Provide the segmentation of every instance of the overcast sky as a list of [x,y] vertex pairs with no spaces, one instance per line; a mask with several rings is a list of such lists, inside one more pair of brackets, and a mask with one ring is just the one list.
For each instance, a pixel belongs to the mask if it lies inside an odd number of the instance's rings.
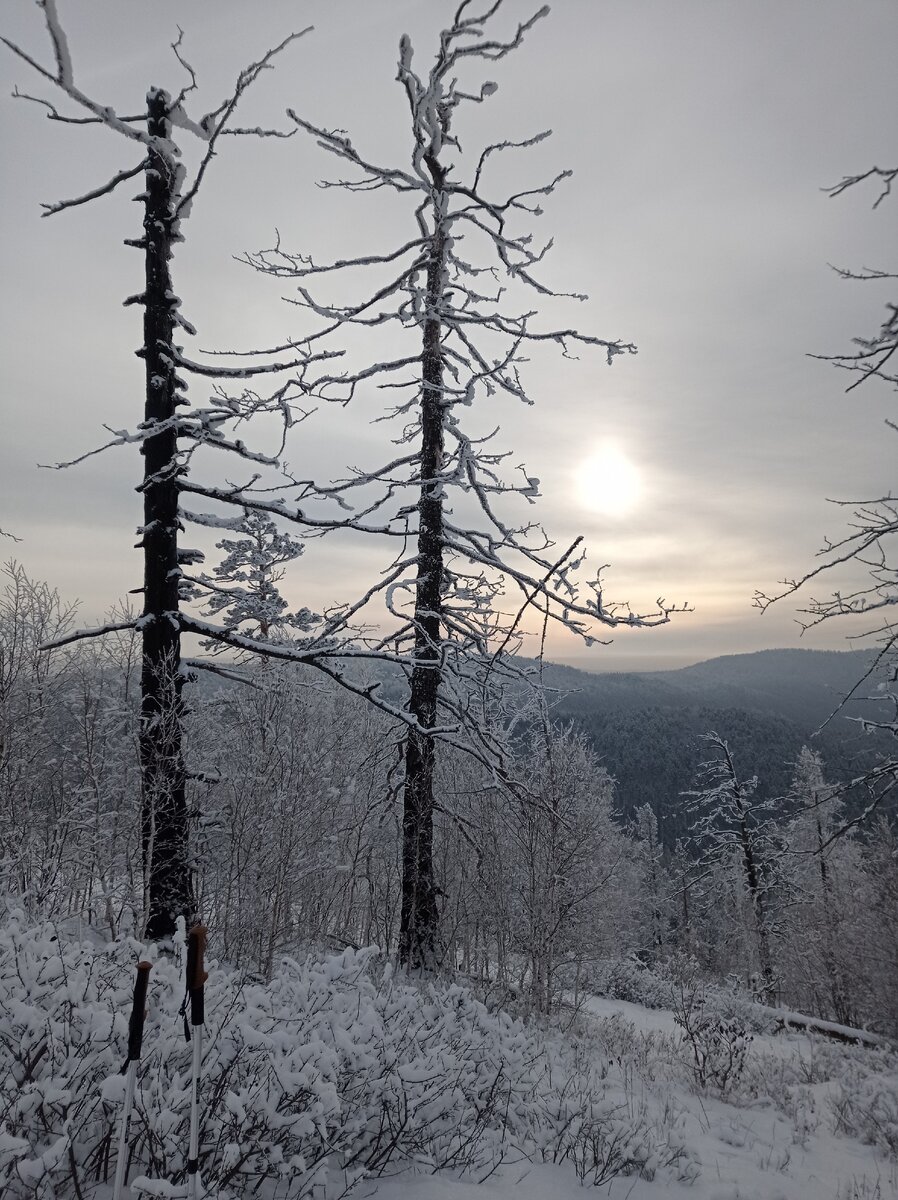
[[[634,341],[640,352],[607,367],[600,355],[534,361],[529,379],[535,407],[501,412],[501,441],[542,480],[541,520],[560,544],[583,532],[594,564],[609,562],[607,593],[641,607],[661,595],[696,608],[661,630],[623,632],[611,647],[586,651],[573,640],[551,642],[549,656],[597,670],[662,667],[769,646],[845,647],[837,627],[799,640],[793,606],[757,615],[750,596],[808,568],[826,533],[838,534],[845,520],[824,498],[879,495],[894,487],[894,445],[883,426],[892,394],[874,383],[845,396],[846,376],[807,355],[846,349],[852,337],[878,328],[885,295],[878,285],[841,282],[827,265],[896,267],[895,205],[872,210],[872,189],[829,199],[822,190],[842,176],[896,160],[898,5],[892,0],[558,0],[518,53],[490,69],[500,91],[465,117],[463,147],[474,155],[483,142],[553,129],[554,137],[509,169],[536,184],[569,166],[575,174],[549,202],[536,233],[556,240],[546,279],[559,289],[588,292],[588,303],[547,313],[599,336]],[[36,466],[72,456],[141,416],[140,310],[120,304],[141,286],[141,257],[121,244],[141,231],[135,184],[85,207],[42,220],[39,204],[87,191],[140,156],[108,130],[53,124],[33,104],[7,98],[13,87],[50,97],[50,89],[0,46],[4,433],[0,446],[0,525],[23,540],[3,547],[95,618],[141,579],[134,543],[141,459],[128,447],[60,473]],[[423,65],[453,5],[441,0],[161,0],[57,0],[81,88],[121,112],[139,111],[150,83],[178,90],[183,80],[167,47],[180,23],[201,84],[198,114],[224,98],[239,67],[295,29],[315,25],[259,83],[244,112],[245,123],[282,124],[287,104],[323,126],[350,130],[354,144],[380,162],[407,164],[408,112],[395,73],[397,39],[408,31]],[[175,286],[204,346],[252,346],[290,337],[296,313],[279,298],[287,289],[253,275],[232,256],[271,244],[275,226],[288,246],[323,258],[386,250],[409,229],[402,205],[317,189],[334,160],[296,139],[225,143],[204,186],[174,263]],[[311,420],[289,456],[297,469],[339,472],[383,435],[362,409]],[[343,598],[379,561],[375,550],[333,545],[298,564],[289,599],[315,607]],[[51,57],[39,9],[27,0],[4,0],[0,30],[48,65]],[[590,460],[619,479],[616,499],[591,486]],[[539,5],[506,0],[504,29]]]

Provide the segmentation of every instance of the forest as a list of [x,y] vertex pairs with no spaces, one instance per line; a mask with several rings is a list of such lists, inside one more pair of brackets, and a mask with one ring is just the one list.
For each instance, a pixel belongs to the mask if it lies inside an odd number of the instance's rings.
[[[52,218],[141,188],[130,247],[142,330],[136,404],[97,446],[54,466],[90,473],[100,451],[130,456],[140,499],[142,582],[98,619],[26,566],[13,521],[1,520],[11,553],[0,580],[0,1193],[37,1199],[142,1196],[492,1200],[572,1196],[588,1186],[616,1198],[879,1200],[898,1193],[898,833],[895,799],[895,503],[890,493],[851,502],[814,565],[753,601],[760,610],[798,604],[803,625],[845,627],[852,651],[783,650],[714,658],[674,671],[589,675],[548,661],[556,632],[588,646],[689,618],[686,601],[615,602],[582,537],[556,539],[540,519],[541,482],[504,443],[494,412],[531,403],[530,363],[596,357],[607,368],[637,352],[634,343],[578,328],[571,312],[584,295],[562,290],[545,266],[553,240],[532,229],[571,172],[538,175],[504,163],[539,151],[549,132],[476,143],[479,111],[499,89],[504,60],[539,37],[549,6],[526,12],[514,0],[442,1],[434,45],[418,48],[396,30],[407,158],[389,163],[291,107],[264,125],[239,125],[246,97],[311,31],[291,30],[241,70],[227,98],[202,115],[184,32],[170,46],[180,91],[145,80],[145,109],[122,116],[77,74],[63,3],[37,0],[38,53],[0,32],[0,40],[41,94],[15,93],[53,123],[94,126],[121,154],[120,170],[43,207]],[[247,141],[277,152],[303,138],[334,174],[323,186],[354,197],[396,200],[395,238],[325,260],[277,235],[269,248],[242,252],[240,266],[288,293],[295,332],[258,343],[184,351],[197,332],[180,293],[179,257],[215,196],[216,161]],[[865,388],[893,388],[898,310],[892,303],[880,328],[827,357]],[[324,545],[358,566],[336,577],[327,603],[296,603]],[[873,167],[832,187],[887,203],[898,170]],[[321,408],[334,410],[348,432],[335,446],[305,442]],[[848,281],[895,279],[885,268],[844,269]],[[381,440],[352,441],[360,413]]]

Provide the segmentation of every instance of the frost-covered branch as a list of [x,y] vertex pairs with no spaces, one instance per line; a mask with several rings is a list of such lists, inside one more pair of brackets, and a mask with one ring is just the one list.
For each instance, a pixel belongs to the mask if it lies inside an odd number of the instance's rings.
[[[256,61],[241,70],[231,95],[217,110],[204,116],[199,123],[199,128],[205,134],[208,144],[204,155],[198,167],[192,184],[183,192],[175,211],[175,218],[188,213],[216,151],[216,144],[245,92],[270,65],[272,60],[287,47],[313,30],[310,26],[302,30],[290,34]],[[182,106],[177,104],[174,111]],[[276,131],[268,131],[269,136]]]
[[[112,107],[95,100],[80,89],[76,83],[67,38],[56,8],[56,0],[36,0],[42,11],[54,58],[54,68],[46,67],[16,43],[0,34],[0,40],[12,53],[61,91],[75,104],[90,113],[90,117],[72,117],[62,114],[50,101],[15,89],[14,96],[45,107],[49,119],[74,124],[101,124],[127,138],[154,149],[154,139],[147,130],[134,126],[147,123],[147,113],[120,117]],[[181,52],[183,31],[171,46],[178,63],[189,73],[191,82],[179,92],[171,104],[170,115],[172,124],[191,133],[207,144],[191,184],[182,189],[174,215],[175,219],[187,216],[216,150],[216,141],[226,129],[242,97],[277,55],[298,39],[310,32],[311,26],[288,36],[240,72],[230,95],[222,104],[196,121],[190,118],[184,108],[184,100],[197,86],[195,71]],[[144,161],[136,167],[120,172],[107,183],[72,200],[44,204],[46,216],[87,202],[112,191],[118,184],[140,172],[146,167]],[[264,136],[274,135],[277,131],[260,130],[239,130],[245,134],[251,132]]]
[[138,629],[140,626],[139,619],[135,619],[123,622],[111,622],[95,627],[75,630],[67,633],[61,637],[41,644],[39,648],[44,651],[50,651],[78,641],[106,636],[111,633]]
[[[858,720],[865,732],[884,732],[898,737],[898,708],[894,690],[898,677],[898,627],[892,614],[898,604],[898,563],[894,538],[898,531],[898,500],[891,493],[859,501],[833,501],[841,508],[849,510],[848,532],[836,540],[828,539],[817,555],[819,562],[797,578],[783,580],[781,591],[772,595],[756,592],[754,603],[763,611],[787,597],[795,596],[825,575],[862,570],[867,580],[862,584],[852,583],[825,596],[810,595],[798,612],[802,632],[838,618],[850,621],[848,638],[871,641],[876,649],[868,665],[828,717],[827,722],[843,711],[852,698],[864,695],[868,684],[880,680],[870,699],[891,704],[893,710],[890,719],[876,721],[865,717]],[[869,338],[855,337],[856,352],[812,355],[859,376],[845,391],[849,391],[874,378],[898,388],[898,374],[891,365],[898,350],[898,304],[886,304],[887,315],[878,332]],[[834,830],[818,848],[820,852],[872,816],[895,785],[898,769],[894,756],[885,755],[879,764],[842,787],[833,790],[830,798],[844,796],[847,792],[866,789],[871,797],[862,812]],[[832,197],[873,179],[881,186],[872,208],[876,209],[891,192],[898,170],[873,167],[865,172],[847,177],[827,190]],[[834,267],[841,279],[866,282],[896,279],[893,272],[866,268],[858,272]],[[898,427],[889,419],[886,423],[894,433]]]
[[53,215],[64,210],[84,204],[114,191],[121,183],[133,178],[144,171],[146,167],[146,159],[130,169],[120,171],[104,184],[75,198],[41,205],[44,211],[41,215],[45,217]]

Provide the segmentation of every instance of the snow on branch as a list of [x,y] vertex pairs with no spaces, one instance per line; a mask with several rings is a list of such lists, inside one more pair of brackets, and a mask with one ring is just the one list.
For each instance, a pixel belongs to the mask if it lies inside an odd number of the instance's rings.
[[143,160],[133,168],[119,172],[106,183],[75,198],[41,205],[44,210],[41,215],[47,217],[73,207],[76,207],[113,192],[121,183],[135,177],[146,169],[147,161]]
[[55,0],[38,0],[38,6],[44,10],[45,17],[53,48],[57,66],[57,81],[64,86],[71,86],[73,82],[73,74],[71,58],[65,34],[60,24]]
[[288,107],[287,115],[298,127],[313,136],[321,148],[350,162],[364,173],[364,179],[358,182],[341,181],[336,184],[325,184],[321,186],[339,186],[351,190],[363,190],[373,184],[380,186],[391,186],[400,191],[417,191],[420,186],[419,181],[402,170],[377,167],[364,160],[353,147],[348,137],[342,135],[341,131],[330,131],[317,127],[298,115],[294,109]]
[[[21,91],[16,85],[11,94],[13,98],[26,100],[39,105],[47,109],[47,119],[62,123],[79,125],[96,124],[104,123],[101,117],[94,116],[78,117],[62,114],[52,103],[41,97],[37,97]],[[139,114],[118,117],[125,122],[144,122],[148,119],[145,112]]]
[[427,244],[423,238],[417,238],[386,254],[375,254],[349,259],[341,259],[329,264],[315,264],[311,257],[300,254],[291,254],[281,248],[279,235],[273,248],[243,255],[240,260],[261,272],[280,278],[301,278],[315,274],[323,274],[340,271],[347,268],[354,268],[391,263],[413,249],[419,250]]
[[[66,36],[56,8],[56,0],[36,0],[42,11],[54,58],[54,68],[46,67],[16,43],[0,34],[0,40],[11,52],[60,90],[75,104],[90,113],[90,117],[71,117],[61,114],[50,101],[14,89],[14,97],[37,103],[46,109],[50,119],[73,124],[102,124],[130,140],[141,143],[151,150],[171,152],[171,145],[162,145],[144,129],[134,127],[147,120],[146,114],[119,116],[111,106],[102,104],[90,97],[77,86]],[[174,126],[184,129],[208,144],[193,180],[179,198],[174,216],[176,220],[187,216],[216,150],[216,142],[226,128],[242,96],[279,53],[312,30],[308,27],[291,34],[240,72],[231,95],[216,108],[197,121],[191,120],[184,108],[185,97],[196,88],[196,73],[181,52],[182,32],[171,46],[177,61],[190,75],[190,83],[182,89],[170,106],[169,117]],[[45,216],[82,204],[112,191],[122,182],[146,168],[146,159],[136,167],[120,172],[105,184],[74,199],[43,205]],[[273,137],[278,131],[257,129],[238,131]]]
[[[345,662],[373,660],[396,662],[393,658],[347,645],[321,645],[315,638],[307,645],[268,640],[243,634],[223,626],[218,626],[192,615],[181,614],[181,626],[184,632],[192,633],[233,649],[272,659],[306,665],[322,672],[355,694],[363,697],[389,716],[406,724],[415,725],[415,720],[401,707],[388,701],[378,694],[383,686],[380,680],[364,685],[346,675]],[[453,725],[432,729],[433,736],[444,736],[458,731],[458,726]]]
[[110,622],[98,627],[75,630],[60,638],[43,643],[37,648],[43,651],[50,651],[78,641],[104,636],[111,633],[129,630],[137,630],[142,626],[139,617],[125,622]]
[[258,60],[241,70],[231,95],[218,109],[205,115],[199,122],[199,127],[206,135],[208,146],[192,183],[183,194],[176,208],[175,217],[189,212],[191,203],[199,190],[206,172],[215,154],[215,146],[243,95],[265,69],[269,68],[272,60],[291,44],[311,31],[313,27],[309,26],[303,30],[289,34],[276,46],[268,51]]
[[[138,118],[120,118],[111,107],[102,105],[91,99],[75,86],[71,76],[71,64],[66,47],[62,61],[57,57],[57,74],[47,69],[15,43],[0,34],[0,41],[42,76],[58,87],[73,101],[90,112],[98,122],[105,125],[129,139],[151,146],[153,141],[145,131],[133,128],[129,122]],[[54,49],[58,56],[60,46],[66,46],[64,35],[58,42],[61,30],[52,0],[37,0],[44,11]],[[32,97],[19,93],[20,98],[32,100]]]

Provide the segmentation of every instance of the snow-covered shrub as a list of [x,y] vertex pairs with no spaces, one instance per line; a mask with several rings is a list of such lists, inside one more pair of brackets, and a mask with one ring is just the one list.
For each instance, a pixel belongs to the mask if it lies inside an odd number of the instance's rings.
[[679,1060],[679,1037],[657,1030],[639,1030],[619,1012],[607,1018],[594,1019],[591,1024],[593,1034],[603,1057],[616,1066],[623,1073],[630,1065],[643,1080],[670,1079],[676,1072],[671,1069]]
[[685,1039],[692,1053],[692,1066],[696,1083],[702,1088],[712,1087],[721,1093],[729,1091],[740,1081],[744,1071],[748,1048],[753,1035],[746,1033],[736,1022],[724,1020],[712,1014],[694,1014],[684,1026]]
[[662,977],[643,963],[634,954],[623,958],[610,961],[598,975],[599,990],[612,997],[641,1005],[648,1008],[671,1008],[673,1000],[673,988],[670,980]]
[[[603,1080],[604,1064],[586,1048],[486,1008],[466,989],[448,982],[416,985],[396,976],[376,950],[348,951],[324,961],[282,961],[270,984],[246,983],[235,972],[214,968],[206,988],[207,1025],[202,1067],[200,1157],[207,1197],[228,1200],[275,1188],[282,1200],[325,1200],[344,1195],[358,1180],[414,1162],[426,1168],[486,1173],[509,1155],[572,1161],[584,1179],[605,1180],[623,1172],[651,1175],[662,1166],[688,1178],[691,1160],[673,1132],[652,1122]],[[87,1200],[115,1169],[115,1132],[125,1086],[121,1074],[137,944],[126,940],[101,946],[63,941],[50,925],[31,929],[20,912],[0,931],[0,1192],[6,1200],[67,1200],[79,1192]],[[154,964],[129,1151],[131,1189],[161,1196],[184,1181],[188,1126],[190,1052],[178,1013],[183,987],[179,964],[163,959]]]
[[[754,1047],[747,1060],[740,1084],[741,1098],[754,1102],[763,1101],[770,1102],[789,1119],[793,1128],[792,1138],[797,1145],[805,1146],[809,1138],[819,1127],[821,1118],[817,1099],[812,1085],[825,1080],[829,1077],[819,1073],[812,1051],[808,1059],[799,1051],[789,1055],[764,1051]],[[811,1079],[807,1078],[809,1073],[815,1076]]]
[[674,1020],[683,1031],[683,1043],[696,1085],[703,1089],[711,1087],[723,1095],[737,1086],[744,1074],[749,1046],[753,1037],[738,1020],[721,1016],[716,1004],[718,998],[716,989],[711,989],[699,976],[694,964],[685,958],[671,975],[674,991],[673,1010]]
[[783,1110],[793,1124],[793,1140],[797,1145],[806,1146],[811,1135],[816,1132],[820,1122],[816,1098],[810,1087],[798,1085],[787,1091]]
[[811,1034],[804,1037],[808,1049],[797,1049],[790,1060],[800,1081],[811,1086],[839,1078],[849,1057],[862,1062],[871,1052],[864,1047],[836,1042]]
[[890,1076],[882,1072],[890,1066],[894,1073],[894,1063],[884,1054],[878,1063],[868,1064],[861,1061],[848,1060],[835,1092],[830,1101],[832,1107],[834,1132],[856,1137],[867,1144],[875,1146],[894,1158],[898,1158],[898,1081],[893,1072]]
[[678,1115],[666,1122],[652,1116],[643,1096],[629,1083],[626,1065],[613,1084],[608,1075],[606,1064],[595,1042],[582,1040],[555,1047],[555,1089],[540,1098],[541,1151],[544,1161],[571,1163],[581,1182],[598,1186],[618,1176],[637,1176],[651,1181],[661,1168],[670,1168],[675,1179],[690,1182],[698,1176],[700,1165],[679,1128]]
[[708,984],[705,989],[706,1006],[723,1020],[734,1023],[741,1028],[754,1034],[773,1032],[776,1026],[776,1017],[770,1009],[756,1002],[749,993],[733,985],[723,986]]
[[865,1174],[860,1177],[854,1177],[843,1184],[840,1184],[836,1193],[835,1200],[883,1200],[882,1181],[877,1177],[872,1179]]
[[[702,977],[698,963],[687,954],[678,953],[650,968],[634,955],[607,962],[592,981],[599,992],[652,1009],[674,1009],[682,980],[696,980]],[[702,978],[702,999],[705,1010],[718,1016],[722,1021],[732,1022],[753,1033],[772,1032],[776,1019],[767,1008],[756,1003],[748,992],[740,988],[734,980],[723,986]]]

